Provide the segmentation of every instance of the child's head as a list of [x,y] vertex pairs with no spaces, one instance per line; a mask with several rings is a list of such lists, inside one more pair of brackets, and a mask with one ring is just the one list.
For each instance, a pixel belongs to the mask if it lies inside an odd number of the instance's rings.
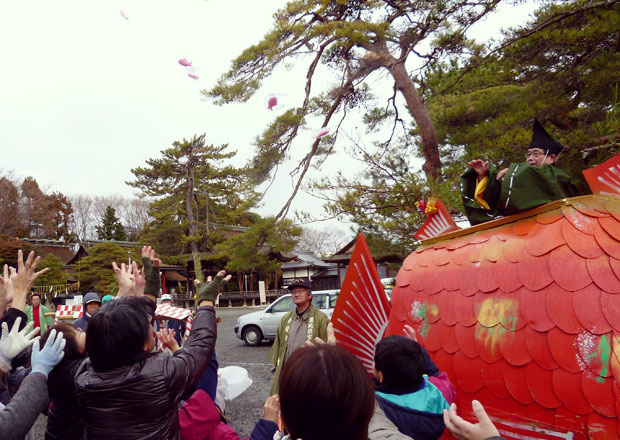
[[380,382],[387,387],[405,390],[419,388],[423,380],[423,375],[425,367],[425,362],[421,347],[417,342],[405,337],[397,335],[393,335],[381,340],[376,346],[374,361],[375,367],[375,375]]

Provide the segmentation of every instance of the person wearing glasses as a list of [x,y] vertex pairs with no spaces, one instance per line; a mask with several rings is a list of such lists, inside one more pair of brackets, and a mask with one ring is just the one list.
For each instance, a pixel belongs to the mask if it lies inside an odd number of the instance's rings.
[[577,196],[579,192],[568,173],[559,169],[555,165],[558,156],[563,149],[562,145],[550,136],[539,121],[534,119],[532,140],[525,155],[526,162],[511,163],[508,168],[498,171],[494,165],[480,159],[469,161],[470,168],[461,177],[461,194],[466,216],[472,226],[504,216],[516,214],[559,199]]
[[278,391],[279,378],[282,367],[288,360],[294,351],[306,345],[306,341],[314,341],[317,337],[323,340],[327,340],[327,328],[329,320],[325,314],[312,305],[312,292],[310,282],[306,279],[301,278],[296,280],[288,286],[295,308],[283,316],[278,327],[275,339],[267,360],[275,365],[275,372],[270,394],[274,396]]

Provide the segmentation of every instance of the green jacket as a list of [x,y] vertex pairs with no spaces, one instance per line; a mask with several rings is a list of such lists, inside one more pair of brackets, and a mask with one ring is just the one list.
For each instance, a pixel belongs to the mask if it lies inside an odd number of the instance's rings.
[[[284,359],[286,354],[288,339],[288,331],[296,312],[295,308],[283,316],[278,327],[275,340],[268,356],[268,361],[274,364],[276,368],[270,394],[272,395],[276,394],[278,389],[279,377]],[[329,320],[326,315],[311,304],[310,307],[310,314],[308,324],[308,340],[313,340],[316,336],[326,341],[327,335],[327,327]]]
[[[43,335],[47,330],[47,329],[53,325],[53,318],[50,316],[45,317],[45,313],[50,313],[50,310],[41,303],[39,306],[39,317],[41,330],[39,335]],[[33,321],[33,307],[34,306],[30,305],[25,307],[25,313],[27,317],[28,322]]]
[[466,216],[472,225],[482,223],[503,216],[512,215],[564,198],[578,196],[579,193],[569,174],[551,165],[543,165],[534,167],[525,162],[517,163],[511,163],[505,176],[498,182],[496,179],[498,171],[494,165],[489,164],[489,179],[482,198],[490,206],[491,210],[486,210],[477,203],[474,198],[478,174],[471,168],[461,176],[461,194]]

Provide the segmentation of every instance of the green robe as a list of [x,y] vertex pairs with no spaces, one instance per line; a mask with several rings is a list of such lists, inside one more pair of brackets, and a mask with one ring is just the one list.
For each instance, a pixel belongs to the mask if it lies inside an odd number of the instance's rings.
[[[54,321],[51,316],[45,316],[45,313],[49,313],[51,311],[41,303],[39,306],[39,311],[40,331],[39,335],[43,335],[47,330],[47,329],[53,325]],[[33,307],[34,306],[30,305],[25,308],[24,312],[27,317],[27,322],[33,321]]]
[[[272,363],[276,366],[273,383],[271,388],[270,395],[276,394],[278,390],[279,377],[286,353],[288,342],[288,331],[296,312],[295,308],[283,316],[278,327],[275,340],[268,356],[268,361]],[[329,320],[326,315],[311,304],[310,307],[310,313],[308,323],[308,340],[314,340],[315,337],[318,337],[325,341],[327,338],[327,327]]]
[[498,182],[496,179],[498,171],[494,165],[489,164],[489,179],[482,198],[492,209],[486,210],[475,201],[474,197],[478,174],[471,168],[461,176],[461,194],[466,216],[472,225],[482,223],[499,217],[516,214],[559,199],[578,196],[579,193],[569,174],[551,165],[543,165],[534,167],[525,162],[517,163],[511,163],[505,176]]

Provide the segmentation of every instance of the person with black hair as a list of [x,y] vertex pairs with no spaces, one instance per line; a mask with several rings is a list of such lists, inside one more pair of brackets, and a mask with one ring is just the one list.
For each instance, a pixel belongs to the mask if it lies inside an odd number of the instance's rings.
[[[392,335],[383,339],[376,345],[374,361],[374,370],[376,382],[376,401],[385,414],[398,428],[401,432],[418,440],[430,440],[439,439],[444,431],[443,410],[449,408],[456,393],[445,372],[441,374],[424,349],[413,338],[396,335]],[[406,329],[406,334],[415,334],[410,327]]]
[[339,440],[343,439],[358,440],[380,440],[384,439],[402,440],[411,438],[400,433],[397,429],[385,416],[380,408],[376,406],[373,385],[366,371],[357,358],[345,349],[331,344],[321,344],[297,349],[283,366],[279,389],[279,397],[282,422],[291,439],[316,440]]
[[579,195],[579,191],[573,183],[569,174],[554,166],[560,153],[564,147],[550,136],[539,121],[534,119],[532,139],[525,155],[525,162],[510,164],[508,168],[499,171],[494,165],[480,159],[469,161],[470,168],[461,176],[461,196],[466,215],[471,225],[482,223],[506,215],[516,214],[556,200]]
[[[155,314],[155,303],[144,296],[131,296],[118,298],[103,305],[90,321],[86,339],[86,347],[89,357],[78,370],[75,379],[77,397],[85,419],[85,437],[89,439],[175,439],[179,438],[178,403],[194,391],[198,379],[208,366],[215,344],[217,330],[214,303],[225,274],[222,270],[213,281],[201,285],[196,299],[197,311],[192,330],[183,348],[173,353],[151,354],[154,343],[153,321]],[[130,270],[120,275],[131,277]]]
[[45,440],[79,440],[84,439],[84,422],[81,416],[75,391],[75,387],[73,379],[77,370],[86,357],[85,344],[86,333],[68,323],[61,323],[53,326],[41,337],[41,344],[46,342],[52,330],[60,332],[64,335],[66,342],[64,349],[64,356],[60,363],[50,372],[48,382],[49,396],[51,403],[48,413]]

